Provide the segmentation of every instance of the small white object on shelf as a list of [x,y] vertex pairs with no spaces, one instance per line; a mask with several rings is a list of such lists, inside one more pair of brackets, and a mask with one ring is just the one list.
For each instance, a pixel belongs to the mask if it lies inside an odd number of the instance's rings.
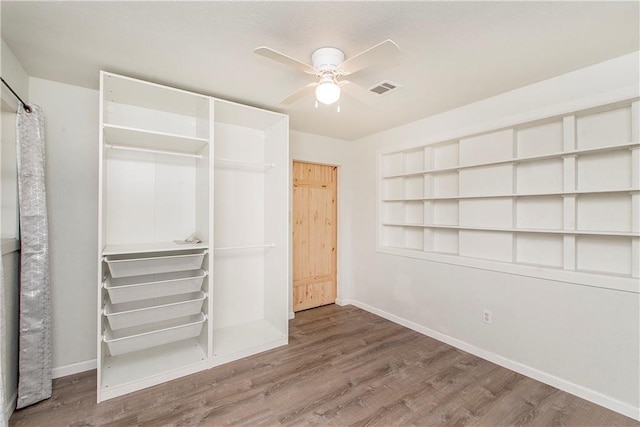
[[173,242],[179,245],[189,245],[201,243],[201,240],[196,237],[196,233],[195,232],[191,234],[184,240],[174,240]]

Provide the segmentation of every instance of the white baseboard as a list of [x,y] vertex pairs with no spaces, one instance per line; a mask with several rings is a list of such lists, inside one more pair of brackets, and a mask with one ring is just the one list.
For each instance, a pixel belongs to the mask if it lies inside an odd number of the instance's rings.
[[350,300],[350,304],[420,333],[482,358],[496,364],[559,389],[626,416],[640,421],[640,409],[629,404],[617,400],[593,390],[579,385],[534,368],[512,360],[436,331],[367,304],[356,300]]
[[52,369],[52,378],[58,378],[63,377],[90,370],[97,368],[97,359],[92,359],[90,360],[84,361],[71,364],[55,368]]
[[289,312],[288,316],[289,320],[294,319],[295,317],[295,312],[291,311],[292,312]]
[[17,398],[17,390],[14,390],[12,394],[7,403],[6,404],[5,411],[7,418],[8,421],[16,408]]

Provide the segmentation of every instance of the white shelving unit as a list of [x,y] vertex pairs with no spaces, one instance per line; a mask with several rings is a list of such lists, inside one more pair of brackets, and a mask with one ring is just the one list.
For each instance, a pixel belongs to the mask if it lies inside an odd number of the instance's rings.
[[[101,72],[100,135],[98,353],[98,401],[102,401],[287,343],[288,327],[288,197],[288,120],[286,116],[118,75]],[[256,248],[240,250],[231,246],[245,245],[249,241],[266,245],[256,254]],[[202,242],[196,243],[179,242],[193,233]],[[217,160],[216,149],[227,155],[223,161]],[[235,230],[238,234],[228,235],[226,230]],[[253,177],[256,169],[261,179]],[[228,169],[243,172],[226,173]]]
[[625,101],[485,132],[481,134],[379,154],[379,221],[378,248],[381,252],[508,272],[640,292],[640,202],[640,162],[639,103],[636,98]]
[[216,109],[214,142],[215,160],[214,235],[215,245],[213,249],[213,361],[219,364],[287,343],[288,306],[288,182],[288,120],[284,116],[246,107],[220,100],[215,100]]

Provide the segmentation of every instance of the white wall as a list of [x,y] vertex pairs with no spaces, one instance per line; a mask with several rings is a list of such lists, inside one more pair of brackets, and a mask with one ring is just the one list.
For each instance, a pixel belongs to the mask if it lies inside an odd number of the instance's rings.
[[96,310],[97,246],[98,138],[98,95],[97,91],[36,78],[29,78],[30,101],[41,106],[45,116],[46,162],[46,184],[49,220],[50,242],[50,272],[53,326],[52,331],[54,377],[88,369],[95,365],[96,351]]
[[[4,319],[0,320],[3,324],[6,336],[0,347],[3,351],[0,356],[4,378],[0,379],[5,382],[5,402],[0,402],[10,413],[14,410],[17,391],[18,370],[19,290],[18,286],[19,274],[19,256],[18,245],[15,239],[18,233],[16,152],[16,140],[15,121],[18,102],[11,92],[2,85],[1,96],[2,123],[1,140],[2,211],[0,223],[0,234],[2,238],[2,261],[4,273],[3,287],[0,291],[3,292],[3,309]],[[28,103],[28,75],[2,39],[1,44],[1,75],[24,100]]]
[[[351,142],[295,131],[290,131],[290,156],[291,162],[298,161],[338,166],[338,205],[337,290],[337,302],[341,304],[348,299],[351,291],[353,260],[350,233],[352,218],[350,161],[351,163]],[[292,301],[290,297],[290,312],[292,312]],[[290,206],[294,205],[291,201]]]
[[[354,259],[353,303],[492,360],[629,415],[637,417],[640,400],[640,299],[638,294],[602,289],[376,253],[376,196],[374,191],[353,191],[352,205],[352,236]],[[635,53],[523,88],[358,140],[353,145],[352,188],[376,188],[376,150],[442,140],[471,133],[487,126],[498,127],[540,110],[552,112],[563,105],[584,103],[601,93],[639,84],[639,55]],[[493,322],[490,326],[481,322],[482,309],[492,310]]]
[[[28,91],[29,87],[28,76],[26,72],[6,43],[2,39],[1,44],[2,77],[26,103],[29,99],[29,95]],[[15,112],[17,109],[18,101],[4,85],[2,85],[1,94],[2,100],[8,103],[13,109]]]

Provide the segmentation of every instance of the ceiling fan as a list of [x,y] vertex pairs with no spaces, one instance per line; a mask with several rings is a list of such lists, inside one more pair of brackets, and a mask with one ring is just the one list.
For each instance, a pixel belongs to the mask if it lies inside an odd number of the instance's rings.
[[311,92],[315,90],[316,102],[320,102],[327,105],[331,105],[339,100],[342,91],[365,103],[370,103],[376,96],[361,86],[341,77],[350,75],[368,67],[386,62],[392,62],[399,56],[400,50],[396,43],[388,39],[356,55],[346,59],[343,51],[334,47],[325,47],[314,50],[311,56],[311,65],[264,46],[254,49],[254,53],[295,68],[309,74],[315,75],[318,80],[299,89],[281,101],[280,104],[289,105],[299,100]]

